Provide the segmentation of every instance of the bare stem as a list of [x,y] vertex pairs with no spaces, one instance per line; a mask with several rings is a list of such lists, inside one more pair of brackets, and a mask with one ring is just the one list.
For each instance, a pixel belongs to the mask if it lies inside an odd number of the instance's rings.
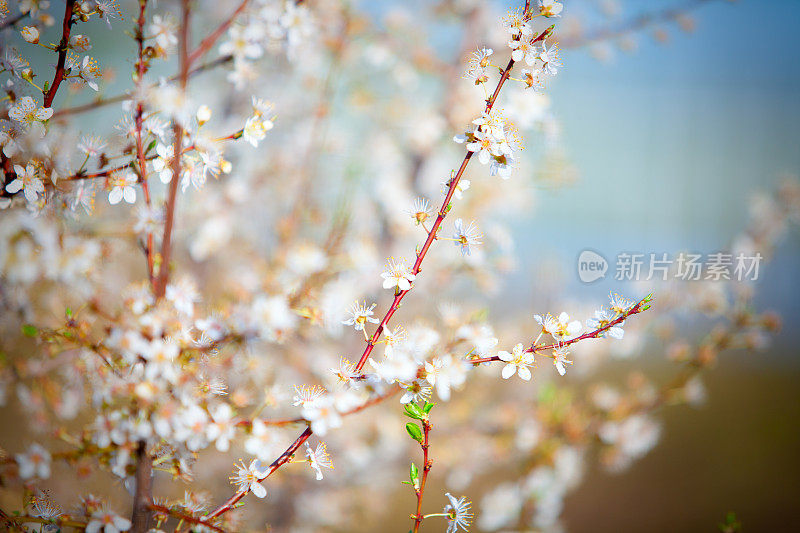
[[[158,300],[164,296],[169,277],[169,266],[172,249],[171,242],[177,198],[178,183],[181,179],[182,157],[183,127],[175,120],[173,126],[174,143],[173,147],[172,176],[166,208],[166,215],[164,231],[162,242],[161,263],[155,285],[155,296]],[[190,63],[188,53],[189,27],[189,17],[190,13],[189,0],[182,0],[182,20],[179,41],[179,58],[180,68],[179,79],[182,90],[186,90]]]
[[415,490],[417,501],[416,512],[414,518],[414,525],[413,532],[417,533],[424,517],[421,512],[422,500],[427,479],[428,473],[432,467],[432,461],[429,457],[429,435],[431,427],[429,420],[422,420],[423,428],[423,442],[420,444],[423,452],[423,470],[419,489]]
[[71,29],[74,22],[73,17],[73,13],[76,0],[66,0],[64,16],[62,28],[62,37],[57,49],[59,53],[54,78],[50,87],[44,98],[43,107],[51,107],[53,101],[60,85],[64,77],[64,70],[68,48]]
[[[147,166],[142,137],[143,121],[143,106],[140,101],[136,106],[135,123],[136,151],[139,169],[139,176],[146,205],[150,209],[151,201],[147,173]],[[140,9],[136,29],[137,52],[136,75],[136,83],[141,84],[147,68],[144,57],[144,28],[146,21],[145,15],[147,0],[139,0]],[[148,278],[153,289],[155,289],[153,248],[154,250],[154,240],[153,231],[148,231],[145,248]]]
[[152,514],[151,510],[152,500],[152,462],[147,450],[146,441],[139,441],[136,453],[136,471],[135,478],[136,488],[134,498],[131,521],[132,525],[130,529],[131,533],[145,533],[150,529],[152,521]]

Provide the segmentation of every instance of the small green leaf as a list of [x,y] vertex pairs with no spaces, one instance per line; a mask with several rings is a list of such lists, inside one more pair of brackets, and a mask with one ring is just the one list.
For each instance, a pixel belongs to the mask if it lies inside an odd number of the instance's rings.
[[406,423],[406,430],[411,437],[418,442],[421,443],[423,442],[423,438],[422,431],[419,426],[414,423]]
[[415,486],[417,485],[419,477],[419,472],[417,467],[412,461],[410,468],[410,472],[409,472],[411,483]]
[[73,316],[73,312],[71,308],[69,307],[67,307],[65,311],[66,318],[71,319]]
[[22,333],[26,336],[30,337],[34,337],[38,334],[38,330],[36,327],[32,325],[27,324],[22,326]]
[[422,420],[426,418],[424,413],[420,410],[419,406],[412,402],[404,405],[404,410],[406,415],[413,419]]
[[423,409],[423,411],[426,415],[430,413],[435,404],[431,403],[426,403]]

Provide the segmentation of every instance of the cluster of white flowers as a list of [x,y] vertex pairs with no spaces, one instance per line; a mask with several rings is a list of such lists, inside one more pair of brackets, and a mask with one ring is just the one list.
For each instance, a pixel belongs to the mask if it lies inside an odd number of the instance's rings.
[[[478,394],[454,394],[470,380],[486,375],[531,382],[535,365],[548,357],[562,376],[574,359],[583,372],[589,365],[577,342],[600,337],[634,340],[638,333],[624,324],[637,302],[615,295],[583,325],[566,314],[535,316],[542,333],[532,342],[501,344],[485,310],[472,303],[462,278],[476,282],[480,300],[514,265],[513,242],[503,221],[529,199],[528,188],[464,176],[471,159],[490,166],[490,173],[506,180],[522,161],[520,134],[506,115],[525,129],[543,129],[545,155],[553,158],[558,126],[549,114],[546,95],[520,87],[538,88],[562,66],[550,29],[533,30],[542,19],[561,16],[562,2],[541,0],[531,13],[512,12],[500,41],[476,50],[469,59],[464,90],[485,92],[486,99],[460,99],[460,87],[445,85],[441,107],[418,94],[448,71],[417,36],[419,18],[392,9],[380,24],[364,24],[373,15],[343,3],[252,0],[234,13],[222,3],[202,12],[189,3],[192,28],[206,28],[218,14],[231,14],[193,50],[170,7],[146,1],[130,35],[136,58],[100,57],[104,65],[132,65],[128,90],[114,97],[113,72],[90,57],[89,20],[115,21],[123,16],[115,0],[79,0],[67,21],[72,31],[62,48],[46,0],[25,0],[16,6],[25,19],[6,28],[18,47],[4,46],[0,58],[5,97],[0,130],[3,160],[0,237],[0,406],[15,395],[18,408],[43,428],[59,428],[57,445],[44,439],[14,451],[0,467],[0,482],[33,491],[24,516],[54,521],[64,513],[36,486],[64,464],[95,465],[134,492],[141,459],[152,460],[159,491],[164,473],[192,484],[181,500],[153,499],[155,510],[192,523],[212,517],[211,500],[224,501],[213,481],[223,477],[210,453],[247,453],[230,478],[238,494],[267,497],[266,476],[285,464],[302,463],[331,490],[307,489],[294,481],[270,492],[291,495],[298,512],[286,528],[340,529],[351,514],[342,512],[351,488],[369,484],[376,500],[396,490],[395,475],[376,475],[374,466],[407,468],[406,449],[398,439],[397,408],[414,413],[443,401],[465,417],[437,420],[430,451],[448,471],[447,485],[460,490],[503,460],[522,474],[520,480],[504,483],[485,498],[479,524],[484,529],[514,528],[527,505],[536,504],[534,528],[554,526],[566,495],[579,479],[585,450],[563,442],[594,442],[611,468],[622,468],[648,451],[659,438],[659,424],[645,412],[622,412],[625,406],[654,404],[658,392],[646,381],[624,392],[606,387],[592,389],[591,401],[568,404],[564,385],[495,381]],[[68,516],[88,531],[125,531],[133,525],[94,496],[86,496]],[[468,151],[460,171],[449,171],[447,125],[475,118],[474,105],[486,108],[457,139]],[[468,529],[473,517],[470,501],[447,494],[443,513],[449,533]],[[764,209],[770,238],[793,211],[782,204]],[[170,77],[166,69],[189,43],[189,71]],[[503,332],[528,340],[530,323],[503,318]],[[551,399],[533,409],[513,390],[524,386]],[[120,102],[119,121],[92,120],[95,109]],[[571,411],[585,426],[568,427],[575,439],[563,439],[558,420]],[[680,397],[697,402],[703,395],[701,383],[690,381]],[[46,68],[26,59],[30,50],[51,54]],[[517,92],[498,98],[489,85],[494,79]],[[390,258],[379,278],[379,261],[397,250],[406,250],[405,260]],[[275,131],[276,107],[248,90],[279,101],[281,132]],[[56,62],[63,63],[61,91],[52,90]],[[688,360],[691,349],[679,346],[670,351],[676,360]],[[492,63],[497,55],[512,56],[509,71]],[[327,123],[342,119],[360,125],[342,130]],[[223,517],[214,515],[212,526],[237,529]],[[441,182],[443,197],[460,201],[431,203]],[[431,18],[461,8],[450,2]],[[703,300],[722,306],[726,292]],[[376,176],[375,187],[350,188]],[[426,281],[418,279],[429,249]],[[477,440],[482,446],[462,447],[463,438]],[[460,304],[438,304],[441,298],[456,298]],[[281,51],[278,61],[258,60]],[[310,433],[328,440],[311,444]]]
[[253,61],[263,56],[265,51],[275,51],[284,48],[289,58],[294,58],[298,56],[302,47],[308,43],[314,34],[315,23],[311,11],[305,6],[291,0],[261,0],[257,2],[258,8],[250,12],[249,16],[231,26],[227,35],[227,39],[220,44],[219,49],[220,54],[232,57],[235,63],[227,79],[238,88],[242,88],[255,80],[257,73]]
[[468,151],[476,154],[481,164],[491,163],[490,172],[492,176],[497,175],[504,179],[508,179],[511,175],[516,162],[515,153],[521,149],[519,133],[513,125],[497,109],[484,114],[472,121],[473,129],[465,133],[454,137],[454,142],[465,143]]

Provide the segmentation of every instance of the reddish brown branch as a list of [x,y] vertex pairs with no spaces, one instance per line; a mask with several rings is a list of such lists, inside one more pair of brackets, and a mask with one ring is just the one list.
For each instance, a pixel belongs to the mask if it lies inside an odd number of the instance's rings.
[[[625,312],[604,326],[571,339],[545,345],[537,345],[533,344],[526,349],[526,353],[536,353],[542,351],[565,347],[587,339],[598,338],[605,334],[609,329],[620,324],[630,317],[647,309],[647,305],[650,301],[652,297],[648,296],[638,302]],[[473,365],[500,360],[499,356],[489,356],[491,357],[475,358],[468,361]]]
[[64,16],[62,28],[62,37],[57,49],[59,53],[55,75],[52,83],[44,98],[43,107],[51,107],[53,101],[60,85],[63,79],[71,29],[74,22],[73,17],[74,6],[77,0],[66,0]]
[[[468,151],[455,175],[448,183],[448,190],[426,240],[421,248],[417,253],[417,257],[411,272],[416,275],[420,272],[422,263],[429,249],[436,238],[440,227],[447,214],[452,198],[468,164],[472,157],[473,152]],[[374,347],[381,336],[387,324],[397,310],[404,297],[410,290],[398,291],[390,307],[371,338],[367,342],[366,347],[355,368],[355,372],[359,372],[366,363]],[[489,113],[492,109],[500,92],[514,65],[514,60],[510,59],[492,95],[486,102],[484,113]],[[535,38],[533,42],[544,40],[552,31],[552,26]]]
[[[306,428],[294,442],[287,449],[282,455],[271,464],[268,472],[262,481],[291,459],[299,447],[308,440],[312,433],[311,428]],[[206,520],[211,520],[223,514],[233,508],[249,491],[245,490],[236,493],[224,503],[207,516]]]
[[152,521],[152,514],[151,510],[152,500],[152,461],[147,451],[146,441],[140,441],[137,448],[136,455],[136,470],[135,479],[136,487],[131,518],[131,533],[145,533],[150,529]]
[[415,490],[417,501],[416,512],[414,516],[414,533],[418,533],[421,523],[424,518],[421,512],[422,501],[428,475],[428,473],[432,467],[432,461],[429,457],[429,435],[431,427],[429,420],[422,420],[423,428],[423,441],[421,447],[423,451],[423,470],[419,488]]
[[221,533],[225,533],[225,529],[206,522],[204,519],[193,516],[172,508],[164,506],[165,505],[151,504],[150,509],[158,513],[168,515],[190,524],[201,525],[214,531]]
[[[172,247],[171,241],[174,222],[178,185],[181,178],[182,160],[183,127],[174,119],[173,124],[173,143],[172,178],[170,182],[169,193],[166,208],[166,214],[164,230],[162,241],[161,262],[155,285],[155,296],[158,300],[164,296],[169,277],[169,265],[171,257]],[[185,92],[188,80],[188,73],[190,64],[188,52],[190,7],[189,0],[182,0],[182,19],[179,40],[179,78],[181,89]]]

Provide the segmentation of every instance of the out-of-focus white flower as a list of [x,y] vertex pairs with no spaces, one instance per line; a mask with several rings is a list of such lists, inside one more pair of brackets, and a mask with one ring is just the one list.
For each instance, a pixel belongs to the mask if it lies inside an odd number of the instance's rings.
[[266,461],[271,460],[277,451],[275,439],[273,433],[267,425],[261,419],[255,418],[252,423],[250,436],[245,441],[245,449],[248,453],[257,457],[258,459]]
[[598,429],[598,435],[603,442],[614,446],[619,455],[613,459],[612,468],[617,469],[625,468],[634,460],[644,455],[654,447],[660,436],[660,426],[647,415],[634,415],[621,421],[611,421],[604,424]]
[[263,50],[256,40],[258,36],[253,26],[245,26],[237,24],[231,26],[228,32],[229,39],[219,45],[219,53],[222,55],[230,55],[237,59],[244,59],[242,58],[254,59],[259,57],[263,54]]
[[464,383],[469,366],[466,362],[449,354],[448,356],[436,357],[430,361],[425,363],[426,380],[436,388],[437,395],[444,401],[448,401],[451,393],[451,388],[458,388]]
[[563,9],[563,5],[559,1],[555,0],[540,0],[539,5],[540,15],[547,17],[559,17]]
[[89,158],[97,158],[101,155],[103,150],[108,145],[101,137],[93,135],[85,135],[80,138],[77,148]]
[[321,395],[325,393],[325,389],[319,386],[313,386],[301,385],[300,387],[294,386],[295,394],[293,398],[293,405],[306,407],[306,405],[313,404]]
[[165,292],[166,299],[171,302],[177,311],[187,316],[194,316],[194,303],[200,300],[200,296],[196,284],[188,277],[184,277],[179,280],[168,285]]
[[102,531],[104,533],[117,533],[128,530],[132,525],[130,520],[126,519],[103,507],[93,512],[85,529],[86,533],[98,533]]
[[46,479],[50,477],[51,454],[38,443],[30,444],[27,452],[14,455],[18,466],[20,478],[24,480],[35,478],[42,479]]
[[210,120],[212,116],[212,111],[210,107],[206,105],[201,105],[198,109],[196,113],[196,118],[198,122],[198,125],[202,126]]
[[272,104],[254,96],[252,97],[253,109],[253,115],[246,121],[242,134],[243,138],[253,146],[257,147],[259,142],[265,138],[267,132],[271,130],[274,126],[273,118],[267,116],[272,110]]
[[261,295],[254,300],[251,306],[253,318],[261,336],[270,341],[278,341],[283,339],[287,333],[293,329],[297,321],[297,317],[291,310],[285,297],[279,296],[267,296]]
[[369,361],[377,376],[388,383],[392,383],[396,381],[407,382],[413,380],[417,374],[418,365],[414,360],[406,356],[398,356],[378,362],[372,359]]
[[484,496],[480,505],[481,509],[476,524],[482,529],[489,531],[494,531],[504,527],[508,527],[517,521],[524,502],[524,498],[521,489],[517,484],[505,483],[496,487]]
[[335,407],[334,403],[334,399],[330,394],[321,396],[311,403],[304,404],[303,408],[301,412],[301,416],[310,422],[312,431],[317,435],[324,436],[329,429],[339,428],[342,424],[342,419]]
[[223,403],[216,406],[212,412],[212,421],[207,428],[207,438],[211,441],[215,442],[217,450],[225,452],[230,448],[230,440],[234,437],[235,431],[235,422],[232,408],[227,403]]
[[156,44],[162,51],[166,52],[171,50],[176,46],[178,41],[177,36],[177,25],[174,19],[168,15],[154,15],[150,28],[150,36],[155,39]]
[[155,205],[148,207],[145,203],[138,206],[136,214],[136,221],[134,227],[134,231],[141,235],[151,234],[157,232],[161,227],[164,221],[164,215],[161,206]]

